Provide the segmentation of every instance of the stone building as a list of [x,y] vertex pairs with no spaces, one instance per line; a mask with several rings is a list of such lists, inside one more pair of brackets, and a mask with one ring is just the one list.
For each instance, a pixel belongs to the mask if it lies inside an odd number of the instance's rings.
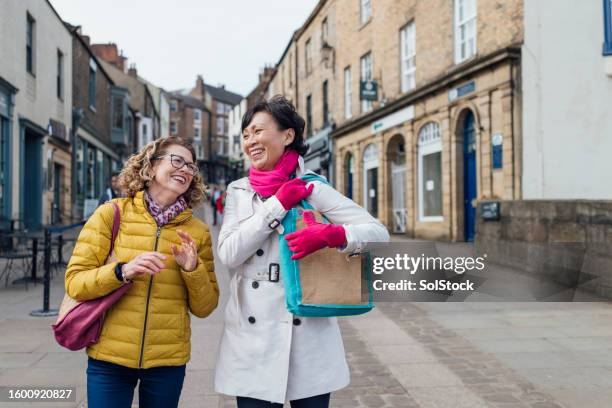
[[32,0],[9,0],[3,2],[0,17],[0,229],[4,230],[8,223],[13,222],[30,229],[36,229],[45,224],[70,221],[72,203],[70,199],[71,151],[70,134],[72,126],[72,37],[59,15],[48,1]]
[[[300,112],[308,123],[312,147],[327,144],[333,153],[330,176],[337,188],[363,206],[395,232],[423,238],[451,240],[472,240],[475,232],[476,204],[479,200],[521,198],[521,46],[523,39],[522,1],[466,0],[383,0],[377,1],[321,0],[305,24],[296,33],[290,49],[297,58],[292,65],[296,73],[294,94]],[[285,64],[286,56],[278,64],[270,91],[279,94],[279,68]]]

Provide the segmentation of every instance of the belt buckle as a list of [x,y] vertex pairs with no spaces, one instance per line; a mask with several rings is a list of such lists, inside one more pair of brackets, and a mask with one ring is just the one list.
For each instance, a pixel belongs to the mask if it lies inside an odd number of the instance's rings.
[[268,280],[272,282],[279,282],[280,269],[280,265],[277,263],[270,263],[269,265],[268,276]]

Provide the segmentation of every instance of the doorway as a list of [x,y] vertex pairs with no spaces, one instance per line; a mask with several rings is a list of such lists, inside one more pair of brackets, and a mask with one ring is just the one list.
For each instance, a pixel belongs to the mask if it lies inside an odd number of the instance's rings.
[[476,140],[474,114],[469,110],[465,116],[462,126],[463,146],[463,155],[464,207],[464,233],[465,241],[472,242],[475,236],[476,206],[477,190],[476,157]]
[[24,151],[23,155],[24,159],[21,165],[23,170],[24,182],[22,186],[23,190],[21,204],[24,226],[29,230],[33,230],[40,229],[42,225],[42,198],[44,191],[42,176],[42,137],[37,133],[27,128],[24,131],[25,135],[24,140]]

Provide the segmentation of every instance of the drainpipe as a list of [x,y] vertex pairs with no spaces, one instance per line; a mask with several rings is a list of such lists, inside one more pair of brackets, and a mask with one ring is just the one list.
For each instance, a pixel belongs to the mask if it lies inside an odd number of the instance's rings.
[[71,146],[71,191],[72,215],[73,221],[77,221],[79,217],[76,213],[76,209],[77,177],[78,179],[77,170],[77,131],[80,125],[84,113],[82,108],[73,107],[72,112]]

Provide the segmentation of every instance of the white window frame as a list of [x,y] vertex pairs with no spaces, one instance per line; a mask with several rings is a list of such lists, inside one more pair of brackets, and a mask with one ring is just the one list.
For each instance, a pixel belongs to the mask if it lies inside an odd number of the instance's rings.
[[[368,184],[367,174],[369,170],[380,167],[378,147],[375,143],[370,143],[365,147],[362,161],[363,197],[363,207],[366,211],[370,212],[369,203],[369,193],[370,187]],[[382,176],[380,173],[378,177]]]
[[170,124],[170,131],[172,135],[176,135],[177,133],[177,123],[175,121],[171,121]]
[[344,115],[346,119],[352,118],[352,89],[351,70],[350,66],[344,69]]
[[[423,163],[423,157],[435,153],[442,152],[442,142],[440,126],[437,122],[429,122],[422,127],[418,135],[418,206],[419,221],[424,222],[440,222],[444,220],[444,216],[424,216],[424,196]],[[426,136],[427,136],[427,140],[421,140]],[[442,180],[439,188],[442,189]],[[441,168],[441,180],[443,177]],[[442,213],[443,211],[443,202],[442,204]],[[441,159],[441,167],[443,162]]]
[[198,127],[194,127],[194,139],[200,139],[201,137],[200,128]]
[[477,51],[477,0],[455,0],[454,14],[455,28],[454,32],[455,44],[455,62],[458,64],[471,58],[476,55]]
[[305,61],[306,75],[309,75],[312,71],[312,39],[310,38],[306,41],[305,46]]
[[401,29],[400,34],[400,60],[401,82],[401,93],[406,92],[416,87],[416,31],[415,22],[412,21]]
[[372,15],[371,0],[360,0],[360,20],[361,24],[365,24],[366,23],[371,19]]
[[[373,53],[369,52],[360,58],[360,65],[361,69],[360,76],[361,81],[372,80],[372,69],[373,65],[372,60],[372,54]],[[365,113],[371,110],[373,106],[373,101],[365,100],[361,100],[361,112]]]

